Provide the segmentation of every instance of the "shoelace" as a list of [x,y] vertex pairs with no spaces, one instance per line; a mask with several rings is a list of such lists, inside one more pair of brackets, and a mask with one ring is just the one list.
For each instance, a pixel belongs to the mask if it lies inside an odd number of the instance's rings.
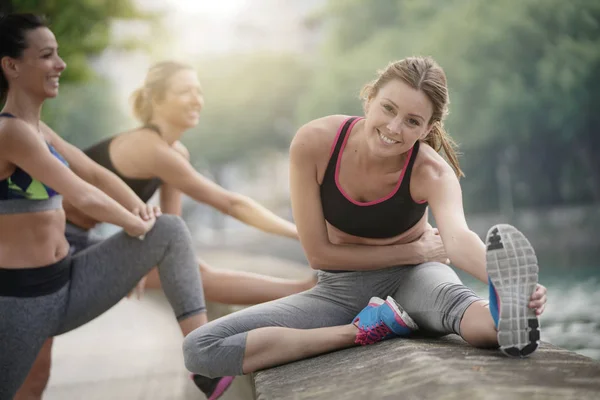
[[375,343],[383,339],[387,335],[392,332],[390,328],[386,325],[382,323],[378,322],[375,326],[370,326],[365,329],[358,327],[359,331],[357,334],[355,341],[356,344],[366,345]]

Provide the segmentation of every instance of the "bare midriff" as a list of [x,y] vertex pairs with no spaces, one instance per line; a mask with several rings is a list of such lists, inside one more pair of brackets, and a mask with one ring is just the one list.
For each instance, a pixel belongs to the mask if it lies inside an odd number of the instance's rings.
[[329,240],[332,244],[338,244],[336,245],[347,244],[381,246],[411,243],[419,239],[427,229],[431,229],[427,219],[427,213],[425,213],[423,217],[412,227],[408,230],[396,236],[382,239],[376,239],[354,236],[346,233],[336,228],[327,222],[327,228]]
[[65,237],[65,215],[62,209],[53,210],[33,213],[21,214],[0,215],[0,268],[11,269],[33,268],[49,265],[57,262],[67,256],[70,247]]

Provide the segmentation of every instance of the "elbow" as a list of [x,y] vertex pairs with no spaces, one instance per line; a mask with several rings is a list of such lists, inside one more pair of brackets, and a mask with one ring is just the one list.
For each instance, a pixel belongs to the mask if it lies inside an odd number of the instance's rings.
[[329,253],[323,248],[319,249],[312,249],[309,251],[305,251],[306,256],[311,269],[315,270],[330,269],[335,269],[330,263],[327,256],[325,255]]
[[96,208],[98,206],[98,202],[95,197],[90,193],[79,193],[70,197],[65,196],[66,200],[76,208],[84,212],[88,210]]
[[318,260],[317,260],[313,257],[308,257],[307,255],[308,262],[311,269],[316,270],[320,270],[324,269],[324,265],[320,264]]
[[240,209],[247,207],[249,204],[249,198],[237,193],[229,192],[227,196],[227,200],[223,204],[216,207],[223,213],[232,217],[239,219]]
[[100,190],[90,185],[86,185],[87,188],[76,193],[72,195],[64,194],[65,199],[70,203],[76,208],[82,211],[87,214],[89,211],[93,211],[100,208],[104,205],[103,198],[104,193]]
[[83,180],[92,185],[96,187],[101,187],[110,184],[110,178],[112,174],[111,172],[99,165],[95,163],[90,163],[93,164],[86,168],[81,168],[77,173]]

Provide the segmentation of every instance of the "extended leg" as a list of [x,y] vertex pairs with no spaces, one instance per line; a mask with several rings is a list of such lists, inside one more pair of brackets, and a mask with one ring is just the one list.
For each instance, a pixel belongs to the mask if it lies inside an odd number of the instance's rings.
[[[312,276],[308,278],[294,280],[274,277],[250,272],[210,267],[205,261],[199,260],[199,265],[202,278],[205,296],[207,300],[225,304],[250,305],[262,303],[295,294],[312,288],[316,283],[316,277]],[[147,276],[146,287],[152,289],[162,288],[157,270],[153,269]]]

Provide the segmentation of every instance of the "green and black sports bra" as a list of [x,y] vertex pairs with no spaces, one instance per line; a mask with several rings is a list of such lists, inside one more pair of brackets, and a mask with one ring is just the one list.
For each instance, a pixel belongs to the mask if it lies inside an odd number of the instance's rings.
[[[62,196],[51,188],[39,181],[33,178],[26,172],[17,166],[12,175],[7,178],[0,181],[0,215],[5,214],[14,214],[38,212],[62,208]],[[50,143],[47,143],[50,152],[64,164],[68,166],[68,162],[62,157]],[[0,117],[15,118],[12,114],[6,113],[1,113]]]

